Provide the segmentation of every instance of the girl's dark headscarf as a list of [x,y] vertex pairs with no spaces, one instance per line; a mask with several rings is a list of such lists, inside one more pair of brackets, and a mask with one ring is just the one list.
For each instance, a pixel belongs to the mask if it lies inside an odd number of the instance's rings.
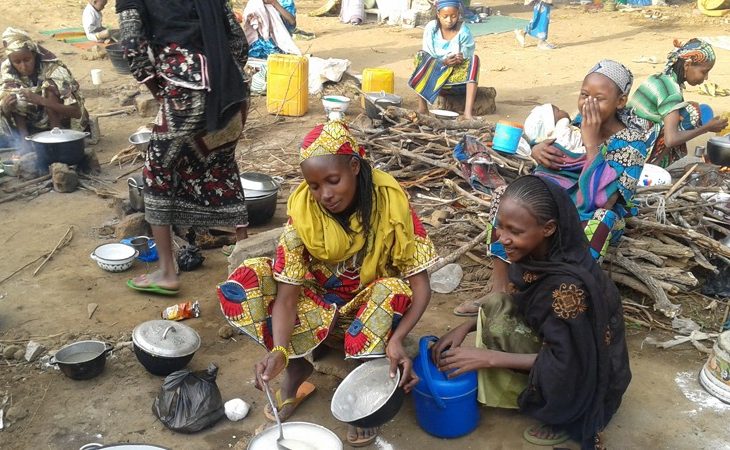
[[206,58],[210,90],[207,95],[205,109],[207,131],[214,131],[223,128],[237,112],[245,98],[245,87],[241,71],[236,64],[230,50],[227,31],[230,27],[225,14],[225,0],[116,0],[116,13],[130,9],[137,9],[141,15],[146,36],[156,49],[175,43],[189,50],[203,54]]
[[511,264],[509,271],[510,280],[518,290],[513,296],[527,324],[537,331],[543,340],[543,346],[530,373],[528,387],[519,397],[519,409],[540,421],[565,428],[585,448],[593,448],[595,434],[602,431],[618,408],[631,378],[619,292],[614,284],[591,257],[586,237],[575,207],[567,193],[555,184],[534,176],[517,179],[506,191],[503,198],[511,198],[523,204],[543,223],[550,219],[556,220],[557,230],[552,236],[547,258],[543,260],[530,259]]

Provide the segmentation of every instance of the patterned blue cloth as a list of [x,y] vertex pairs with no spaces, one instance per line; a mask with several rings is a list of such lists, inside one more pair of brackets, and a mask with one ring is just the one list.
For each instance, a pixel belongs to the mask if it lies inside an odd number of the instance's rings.
[[[248,53],[249,57],[262,59],[266,60],[270,54],[276,54],[283,53],[283,51],[277,47],[273,40],[265,40],[260,38],[249,45],[249,49]],[[280,5],[291,14],[296,17],[296,7],[293,0],[279,0]],[[291,25],[286,21],[282,21],[290,34],[296,29],[296,25]]]
[[547,40],[548,36],[548,30],[549,26],[551,5],[549,5],[541,1],[536,1],[533,10],[533,18],[527,26],[525,31],[530,35],[540,40]]

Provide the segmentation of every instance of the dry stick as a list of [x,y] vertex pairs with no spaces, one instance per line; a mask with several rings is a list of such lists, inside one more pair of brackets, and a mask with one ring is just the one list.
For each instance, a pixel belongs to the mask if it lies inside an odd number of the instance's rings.
[[8,280],[21,271],[29,266],[33,264],[42,258],[43,258],[48,254],[44,254],[27,263],[20,267],[10,274],[1,280],[0,279],[0,284],[1,284]]
[[442,258],[435,264],[428,269],[429,274],[434,272],[440,269],[446,265],[456,261],[463,255],[479,244],[485,242],[489,230],[485,229],[477,236],[470,241],[459,248],[446,257]]
[[633,226],[643,231],[654,230],[662,232],[669,235],[681,237],[688,239],[700,246],[721,256],[730,257],[730,248],[706,236],[691,229],[686,229],[675,225],[667,224],[661,224],[652,221],[634,217],[626,221]]
[[651,297],[655,300],[654,308],[660,311],[667,317],[672,318],[676,316],[680,311],[680,307],[670,302],[665,291],[658,285],[657,281],[642,268],[638,264],[619,254],[608,254],[606,259],[622,267],[632,273],[634,277],[644,283],[650,292]]
[[[716,274],[720,272],[719,271],[716,266],[709,262],[701,252],[701,249],[691,241],[687,243],[689,247],[693,252],[695,256],[696,261],[700,266]],[[671,216],[679,223],[686,228],[691,228],[691,225],[678,213],[672,213]]]
[[94,114],[93,116],[98,118],[105,117],[109,117],[124,114],[130,114],[135,111],[135,107],[129,107],[129,108],[121,110],[104,113],[98,114]]
[[9,188],[3,189],[4,191],[9,193],[31,185],[37,184],[50,179],[52,175],[48,174],[43,176],[20,183],[13,186]]
[[444,179],[444,184],[449,187],[473,201],[487,208],[492,208],[492,203],[475,195],[460,187],[457,183],[452,180],[448,179]]
[[16,199],[25,195],[42,193],[51,191],[49,187],[46,191],[45,188],[48,187],[52,182],[48,181],[42,185],[36,186],[30,186],[25,189],[15,193],[7,196],[0,199],[0,204],[8,202]]
[[665,199],[668,199],[684,182],[698,166],[698,164],[694,164],[690,169],[686,171],[684,175],[675,183],[665,195]]
[[389,106],[386,110],[384,116],[393,119],[405,119],[413,123],[419,123],[434,129],[445,130],[477,130],[485,128],[493,128],[493,124],[484,120],[478,119],[465,120],[461,121],[441,120],[410,110],[393,106]]
[[66,232],[53,249],[46,257],[43,262],[39,265],[33,273],[33,277],[37,275],[44,266],[52,257],[56,251],[65,246],[73,239],[73,226],[70,226]]
[[140,165],[139,165],[121,174],[115,178],[115,181],[117,181],[122,178],[138,170],[144,166],[144,164]]

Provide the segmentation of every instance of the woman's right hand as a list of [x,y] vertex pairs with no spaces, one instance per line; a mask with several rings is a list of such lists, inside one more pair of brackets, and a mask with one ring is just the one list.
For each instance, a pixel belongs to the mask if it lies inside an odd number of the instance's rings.
[[710,120],[705,126],[705,127],[708,132],[712,132],[716,133],[721,131],[727,127],[728,123],[728,119],[724,117],[718,116]]
[[532,147],[531,156],[537,163],[549,169],[556,169],[563,162],[565,155],[557,148],[552,145],[555,141],[555,139],[548,139],[541,142]]
[[285,367],[286,359],[284,354],[280,351],[274,351],[266,354],[254,367],[255,377],[255,387],[260,390],[263,390],[263,382],[269,383],[270,381],[278,376]]
[[440,365],[442,353],[450,348],[457,348],[462,344],[471,329],[471,323],[468,321],[454,328],[441,337],[432,347],[431,352],[432,361],[438,366]]

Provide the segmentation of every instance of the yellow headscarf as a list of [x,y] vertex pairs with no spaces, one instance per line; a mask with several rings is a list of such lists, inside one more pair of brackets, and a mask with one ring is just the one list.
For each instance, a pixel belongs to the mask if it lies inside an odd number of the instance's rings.
[[6,51],[5,50],[6,55],[21,50],[26,49],[38,53],[38,46],[28,33],[22,30],[10,27],[8,27],[2,34],[2,41]]
[[[316,259],[331,264],[335,264],[348,260],[367,246],[360,273],[360,282],[365,285],[387,274],[388,263],[397,268],[409,266],[415,256],[416,247],[413,221],[407,196],[393,176],[373,168],[372,177],[376,196],[371,217],[370,243],[366,242],[362,225],[356,213],[349,218],[350,233],[346,232],[340,224],[320,206],[311,193],[306,182],[302,182],[289,198],[287,214],[308,252]],[[357,145],[347,126],[341,120],[316,127],[306,136],[301,152],[302,160],[313,156],[330,155],[365,155],[361,147]],[[311,151],[312,143],[317,143],[317,151]]]

